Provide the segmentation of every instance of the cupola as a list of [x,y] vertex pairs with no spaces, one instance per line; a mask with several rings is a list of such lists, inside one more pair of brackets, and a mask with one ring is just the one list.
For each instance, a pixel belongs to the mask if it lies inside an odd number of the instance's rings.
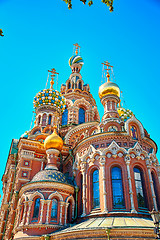
[[110,81],[110,76],[109,71],[110,71],[112,67],[108,61],[106,61],[103,63],[104,69],[104,71],[106,71],[107,82],[106,82],[99,87],[99,95],[102,105],[103,103],[104,109],[104,114],[102,120],[106,119],[107,118],[119,118],[119,115],[117,111],[117,105],[120,101],[120,89],[116,83]]

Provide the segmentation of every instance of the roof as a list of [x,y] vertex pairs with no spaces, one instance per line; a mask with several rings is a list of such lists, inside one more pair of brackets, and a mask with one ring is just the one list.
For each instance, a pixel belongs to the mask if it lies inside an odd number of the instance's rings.
[[88,230],[105,229],[112,228],[110,229],[119,228],[128,228],[126,229],[132,228],[136,228],[134,229],[141,228],[154,228],[154,224],[152,220],[147,218],[126,217],[125,217],[101,217],[97,218],[91,218],[82,222],[78,224],[73,225],[73,226],[57,232],[53,234],[58,234],[76,231]]

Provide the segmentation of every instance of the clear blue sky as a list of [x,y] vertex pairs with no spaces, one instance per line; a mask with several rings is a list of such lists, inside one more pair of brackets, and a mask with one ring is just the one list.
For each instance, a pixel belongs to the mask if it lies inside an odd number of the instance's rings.
[[[94,5],[90,7],[84,5],[78,0],[73,0],[73,10],[68,10],[67,5],[61,0],[0,0],[0,26],[3,30],[5,37],[0,37],[0,66],[1,100],[1,116],[0,121],[1,125],[0,164],[0,175],[3,174],[12,138],[18,139],[25,131],[30,129],[33,107],[33,99],[37,92],[45,87],[47,76],[47,70],[54,67],[59,73],[59,83],[58,87],[67,80],[71,72],[68,61],[73,52],[73,44],[78,42],[81,47],[81,55],[84,60],[84,65],[81,72],[83,77],[84,82],[90,84],[91,92],[96,100],[101,117],[103,114],[103,109],[98,96],[98,89],[101,83],[102,69],[101,62],[108,60],[114,67],[114,73],[116,82],[120,87],[123,92],[123,99],[126,101],[124,107],[131,109],[150,134],[151,138],[160,146],[160,72],[159,67],[160,45],[160,0],[144,0],[138,1],[118,0],[114,0],[114,12],[110,13],[107,7],[99,0],[94,0]],[[160,150],[157,155],[160,159]]]

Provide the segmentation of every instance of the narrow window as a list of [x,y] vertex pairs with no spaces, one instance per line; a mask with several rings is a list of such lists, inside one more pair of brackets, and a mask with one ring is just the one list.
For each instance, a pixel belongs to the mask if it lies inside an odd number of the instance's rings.
[[68,89],[72,88],[71,87],[71,83],[69,81],[68,85]]
[[38,126],[40,124],[41,116],[39,116],[38,119]]
[[79,185],[78,200],[78,206],[79,204],[78,212],[78,216],[80,216],[82,214],[83,210],[83,183],[82,174],[80,174],[80,181]]
[[68,121],[68,109],[66,108],[63,113],[62,116],[62,125],[67,125]]
[[39,219],[38,218],[39,214],[40,202],[40,198],[36,198],[34,206],[33,218]]
[[80,108],[79,111],[79,124],[86,122],[85,121],[85,110],[82,108]]
[[93,174],[92,175],[92,207],[93,209],[98,208],[100,207],[100,203],[99,190],[99,172],[98,170],[94,170]]
[[81,81],[79,81],[78,88],[82,90],[82,85]]
[[141,173],[140,169],[136,168],[134,168],[134,176],[136,191],[138,206],[140,208],[144,208],[146,207],[145,203],[144,192],[142,178],[142,171]]
[[48,120],[48,125],[51,125],[52,116],[50,114]]
[[57,218],[57,215],[58,203],[57,199],[53,199],[52,201],[51,214],[51,218]]
[[123,193],[122,178],[121,169],[119,167],[116,167],[112,168],[111,174],[112,178],[112,186],[113,202],[113,207],[116,208],[124,208],[125,206]]
[[42,126],[46,125],[46,121],[47,115],[45,114],[43,114],[42,119]]
[[68,206],[67,213],[67,222],[70,223],[72,219],[72,205],[70,201]]

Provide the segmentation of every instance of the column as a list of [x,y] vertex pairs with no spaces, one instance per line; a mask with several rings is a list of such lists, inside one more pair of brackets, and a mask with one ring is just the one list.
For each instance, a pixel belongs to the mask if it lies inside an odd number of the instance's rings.
[[128,155],[126,155],[125,159],[127,167],[128,182],[129,184],[129,191],[131,206],[131,213],[137,213],[137,211],[135,209],[133,195],[132,184],[131,179],[130,168],[129,164],[130,166],[130,156]]
[[62,225],[62,209],[65,204],[65,202],[61,201],[60,202],[60,213],[59,224]]
[[46,127],[48,124],[49,114],[47,114],[46,121]]
[[42,160],[41,165],[41,170],[43,170],[44,162]]
[[38,125],[42,125],[42,115],[41,113],[40,124]]
[[19,220],[20,220],[22,208],[22,204],[20,204],[18,203],[16,214],[16,219],[15,223],[14,230],[17,228]]
[[26,225],[29,225],[29,220],[30,216],[31,208],[33,201],[29,201],[27,202],[28,204],[28,208],[26,220]]
[[149,178],[150,184],[152,195],[154,207],[155,210],[158,211],[156,199],[156,197],[153,184],[153,180],[152,179],[150,167],[151,167],[149,160],[146,160],[146,163],[148,171]]
[[49,212],[51,201],[52,200],[46,200],[47,204],[47,208],[46,221],[46,222],[44,223],[49,224]]
[[64,224],[66,227],[67,223],[67,208],[68,210],[69,203],[66,203],[65,206],[65,215]]
[[43,216],[43,211],[45,200],[41,199],[40,200],[41,205],[40,203],[41,207],[40,214],[40,218],[39,222],[41,225]]
[[100,160],[102,172],[102,179],[103,189],[103,193],[104,207],[104,212],[108,213],[107,204],[107,199],[106,184],[105,169],[105,161],[106,163],[105,155],[103,158],[101,155]]
[[81,216],[82,216],[82,217],[86,215],[86,167],[84,163],[83,162],[81,173],[82,171],[82,178],[83,182],[82,185],[82,189],[83,197],[82,195],[83,205],[83,212]]
[[23,216],[22,220],[21,225],[24,225],[27,211],[27,202],[24,202],[24,207]]

